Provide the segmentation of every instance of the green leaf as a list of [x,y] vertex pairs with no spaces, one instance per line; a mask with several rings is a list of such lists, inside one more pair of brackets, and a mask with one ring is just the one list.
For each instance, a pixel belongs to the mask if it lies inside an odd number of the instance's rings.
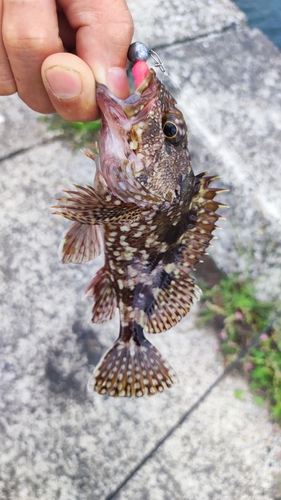
[[244,392],[243,390],[237,389],[234,392],[235,398],[241,400],[243,398]]
[[265,398],[261,396],[256,396],[253,398],[253,402],[254,401],[256,405],[261,406],[264,404],[265,400]]

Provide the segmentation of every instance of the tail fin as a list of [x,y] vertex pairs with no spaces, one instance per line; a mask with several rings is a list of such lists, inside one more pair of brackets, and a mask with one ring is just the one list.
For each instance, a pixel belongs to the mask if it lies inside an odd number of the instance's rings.
[[94,390],[101,394],[116,397],[129,397],[133,396],[140,397],[144,395],[153,395],[159,392],[163,392],[165,388],[170,388],[172,384],[178,382],[178,378],[176,374],[165,359],[155,347],[145,340],[139,345],[132,339],[128,342],[118,339],[111,349],[106,353],[97,366],[95,371],[89,381],[88,386],[89,390]]

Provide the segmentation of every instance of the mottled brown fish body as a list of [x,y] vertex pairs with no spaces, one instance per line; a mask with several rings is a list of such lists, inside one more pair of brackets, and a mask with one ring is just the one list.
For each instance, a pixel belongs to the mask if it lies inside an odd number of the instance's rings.
[[82,263],[99,255],[104,247],[105,263],[93,279],[85,293],[94,299],[92,322],[101,323],[112,319],[118,307],[120,318],[120,329],[119,336],[112,348],[102,358],[89,382],[89,387],[100,393],[115,396],[133,396],[152,395],[165,389],[177,381],[177,375],[160,353],[145,337],[145,333],[159,333],[172,327],[185,316],[200,292],[189,273],[205,252],[212,237],[212,232],[219,217],[216,212],[220,204],[213,199],[219,190],[210,188],[209,184],[216,177],[194,176],[187,147],[187,129],[181,112],[175,107],[176,102],[156,77],[151,69],[144,82],[128,99],[122,101],[112,96],[105,86],[98,85],[97,98],[102,114],[102,124],[99,156],[96,161],[97,170],[94,187],[76,186],[76,191],[67,191],[69,196],[60,199],[60,214],[74,222],[66,234],[62,248],[63,262]]

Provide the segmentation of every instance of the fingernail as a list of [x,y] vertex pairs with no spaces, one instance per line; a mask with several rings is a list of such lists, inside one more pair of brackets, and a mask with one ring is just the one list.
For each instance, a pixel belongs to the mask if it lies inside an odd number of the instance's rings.
[[73,98],[82,93],[82,80],[79,72],[70,68],[63,66],[55,65],[45,70],[45,78],[48,86],[48,90],[58,98],[63,99],[68,99]]
[[129,96],[129,87],[127,75],[126,70],[119,67],[112,67],[107,70],[106,77],[106,83],[109,89],[116,97],[123,98]]

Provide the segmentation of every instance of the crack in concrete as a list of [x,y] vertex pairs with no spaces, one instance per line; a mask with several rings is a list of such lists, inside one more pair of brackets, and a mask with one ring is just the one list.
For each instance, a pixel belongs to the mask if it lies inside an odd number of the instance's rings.
[[207,39],[212,36],[230,32],[242,31],[247,28],[247,23],[243,21],[240,22],[242,23],[236,23],[234,22],[229,25],[222,28],[218,30],[215,30],[192,37],[187,37],[177,41],[175,41],[169,44],[161,44],[153,46],[153,50],[155,50],[155,51],[174,47],[188,42],[192,43],[198,40]]
[[46,139],[44,139],[33,145],[29,146],[25,148],[20,148],[5,155],[1,157],[0,158],[0,162],[2,162],[15,157],[18,155],[31,151],[41,146],[49,144],[57,140],[58,139],[62,139],[64,135],[65,134],[59,134],[54,137]]
[[180,418],[169,430],[143,458],[125,477],[121,483],[110,494],[105,497],[105,500],[113,500],[120,491],[132,478],[146,463],[155,453],[188,418],[205,400],[211,393],[216,386],[223,380],[238,366],[240,361],[246,356],[250,349],[254,347],[258,342],[262,334],[269,334],[271,331],[275,323],[281,316],[281,310],[279,310],[269,324],[265,327],[263,331],[257,334],[249,344],[225,370],[202,395]]

